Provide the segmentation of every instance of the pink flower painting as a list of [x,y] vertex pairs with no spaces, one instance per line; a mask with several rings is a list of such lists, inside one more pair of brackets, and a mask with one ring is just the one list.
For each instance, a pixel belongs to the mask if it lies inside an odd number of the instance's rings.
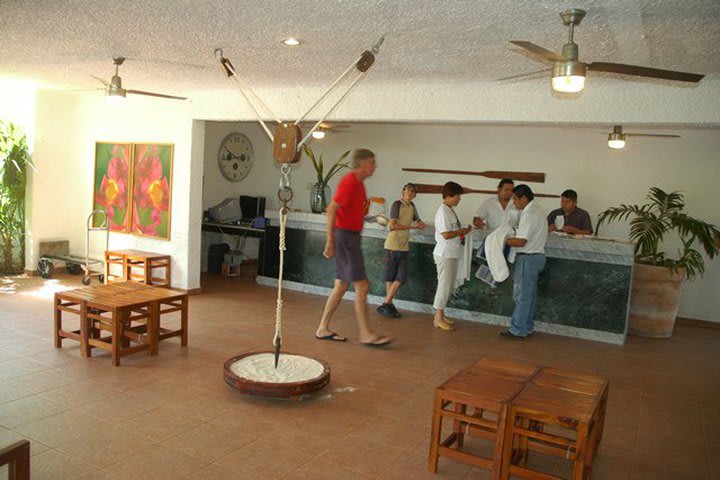
[[[111,230],[117,232],[127,232],[128,216],[128,206],[130,202],[130,174],[129,164],[130,144],[96,143],[95,183],[93,202],[93,210],[104,210],[107,216],[108,225]],[[94,226],[99,227],[100,218],[96,217],[96,222]]]
[[165,239],[170,239],[171,192],[172,176],[173,145],[164,144],[135,144],[135,149],[133,157],[133,185],[132,198],[133,206],[132,210],[131,233]]

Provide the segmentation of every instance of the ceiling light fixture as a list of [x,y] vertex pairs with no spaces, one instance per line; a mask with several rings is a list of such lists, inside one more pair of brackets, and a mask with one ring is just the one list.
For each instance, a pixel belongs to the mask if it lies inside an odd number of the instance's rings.
[[586,74],[586,68],[585,64],[570,60],[563,62],[556,62],[553,64],[551,84],[553,90],[562,93],[579,93],[584,89]]
[[297,39],[291,37],[283,40],[282,41],[283,44],[289,46],[297,46],[301,44],[301,42]]
[[612,133],[608,134],[608,147],[615,150],[623,149],[626,143],[626,135],[622,133],[622,127],[618,125],[615,125]]
[[320,130],[315,130],[317,131],[312,132],[312,137],[315,139],[323,139],[326,135],[324,131]]

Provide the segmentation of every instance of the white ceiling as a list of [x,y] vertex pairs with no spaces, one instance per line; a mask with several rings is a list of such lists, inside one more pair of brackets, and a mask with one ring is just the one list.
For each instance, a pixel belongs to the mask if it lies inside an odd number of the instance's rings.
[[[2,0],[0,23],[0,76],[14,76],[38,81],[41,85],[58,88],[85,88],[99,86],[90,74],[108,78],[112,75],[111,57],[121,55],[130,58],[120,71],[125,87],[188,95],[202,91],[225,89],[229,86],[213,57],[213,49],[221,45],[242,77],[255,87],[326,85],[382,34],[388,34],[368,81],[401,84],[409,82],[478,83],[544,67],[516,50],[507,40],[527,40],[559,52],[567,33],[557,13],[570,6],[587,9],[589,14],[575,32],[581,60],[619,62],[720,76],[720,0],[579,0],[575,2],[527,0],[492,1],[484,0],[271,0],[167,0],[145,1],[105,0]],[[280,44],[281,38],[296,36],[305,43],[293,49]],[[544,77],[529,82],[548,82]]]

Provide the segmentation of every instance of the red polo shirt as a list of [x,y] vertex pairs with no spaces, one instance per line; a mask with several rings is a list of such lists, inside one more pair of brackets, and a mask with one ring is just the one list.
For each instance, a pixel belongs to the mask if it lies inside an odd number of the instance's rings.
[[333,201],[340,205],[336,212],[335,221],[335,227],[342,229],[354,231],[361,231],[363,227],[365,206],[367,201],[365,188],[363,183],[356,176],[354,172],[350,172],[343,177],[338,185]]

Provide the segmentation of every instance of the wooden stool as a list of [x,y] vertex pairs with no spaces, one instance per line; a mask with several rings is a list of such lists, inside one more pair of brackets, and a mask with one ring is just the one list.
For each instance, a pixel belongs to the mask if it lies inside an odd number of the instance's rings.
[[572,480],[579,480],[590,478],[592,462],[601,440],[607,403],[608,381],[593,375],[552,368],[543,368],[525,387],[513,401],[507,416],[506,439],[503,454],[502,478],[507,479],[512,475],[523,478],[548,480],[561,478],[527,468],[528,449],[565,458],[573,462]]
[[[117,282],[137,282],[156,286],[167,287],[171,287],[171,256],[151,252],[129,249],[130,250],[105,251],[106,263],[106,268],[105,275],[108,283]],[[122,265],[122,274],[118,275],[111,272],[112,265]],[[163,273],[158,273],[159,269]]]
[[[437,472],[438,456],[444,456],[491,470],[493,479],[499,479],[501,474],[501,457],[505,435],[506,417],[510,402],[518,395],[524,386],[537,373],[538,368],[495,359],[483,358],[475,364],[459,372],[436,389],[428,467],[431,472]],[[482,457],[462,450],[464,442],[464,434],[472,430],[473,434],[493,440],[495,444],[493,458]],[[453,432],[445,439],[441,440],[443,418],[453,419]],[[488,411],[497,417],[491,420],[485,416]],[[468,408],[474,409],[472,413],[468,412]],[[453,444],[457,444],[456,448],[452,448]]]

